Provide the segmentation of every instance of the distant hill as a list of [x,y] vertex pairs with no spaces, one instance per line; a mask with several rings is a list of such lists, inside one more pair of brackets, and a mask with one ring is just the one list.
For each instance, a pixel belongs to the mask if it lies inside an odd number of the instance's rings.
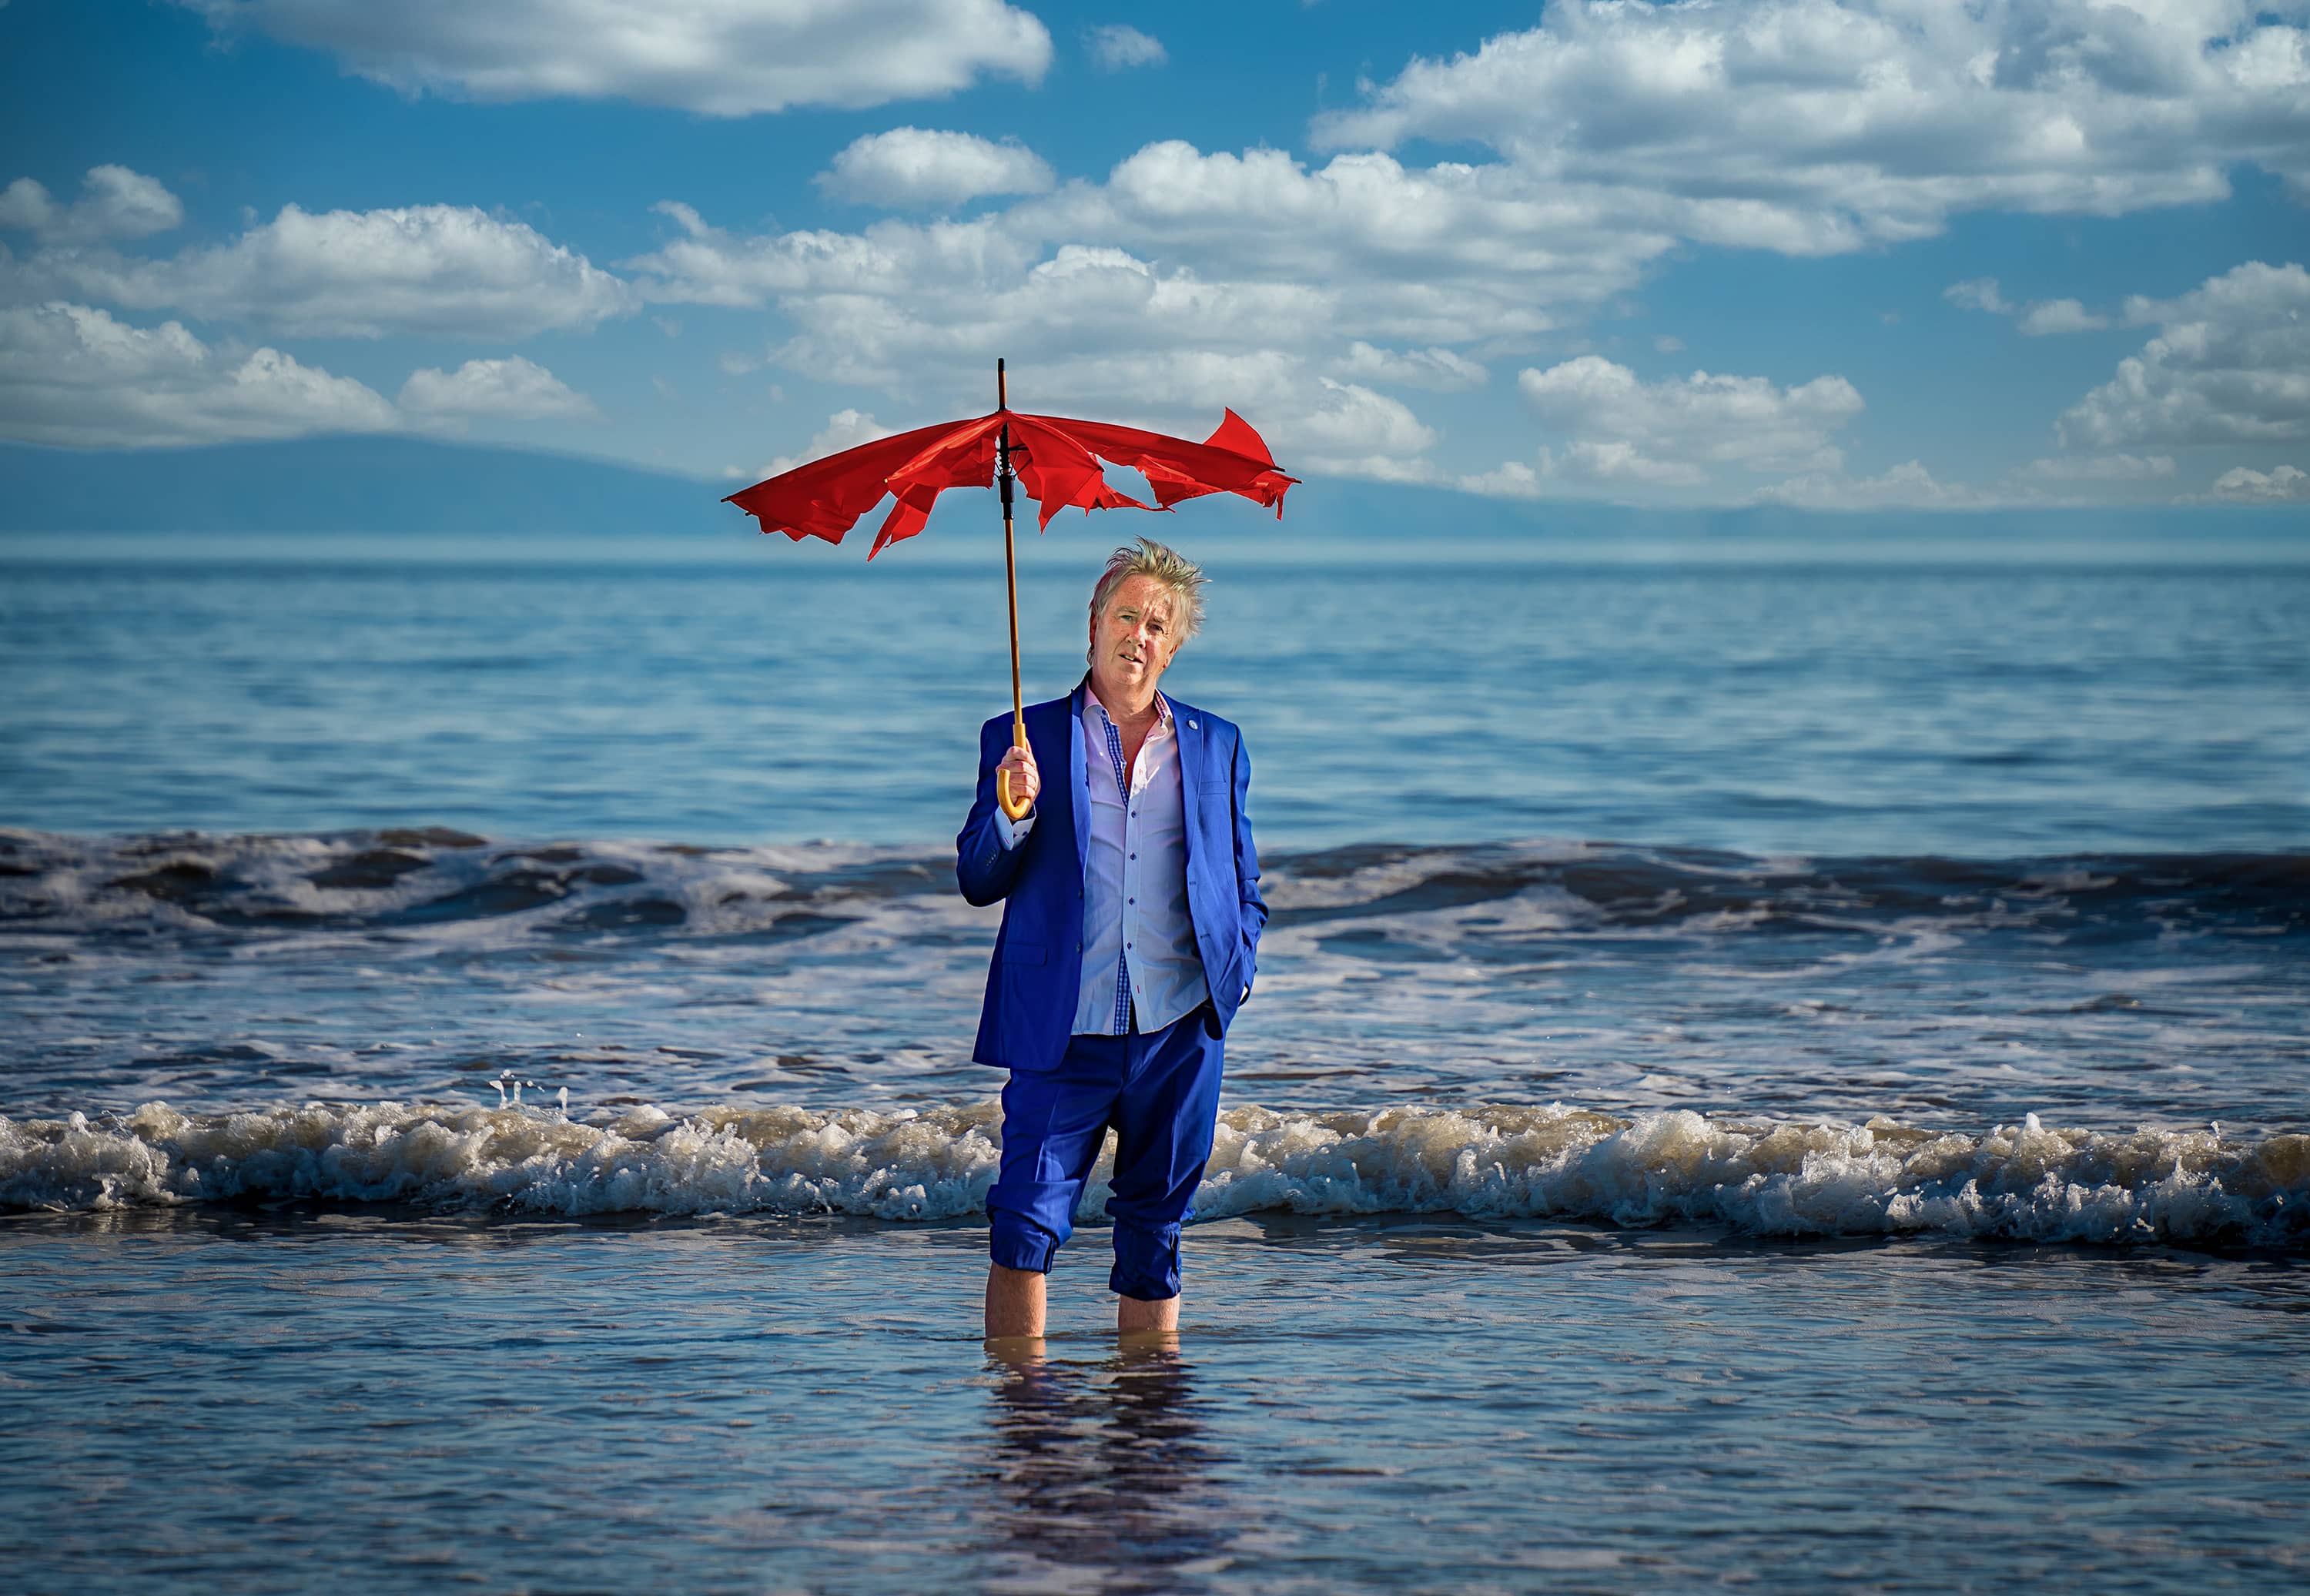
[[742,513],[717,501],[731,487],[599,460],[402,438],[330,438],[174,450],[91,453],[33,447],[0,447],[0,532],[147,531],[205,532],[686,534],[727,528]]
[[[725,539],[753,529],[740,511],[719,501],[734,485],[598,459],[401,437],[342,437],[173,450],[97,453],[0,445],[0,533],[147,531],[209,533],[334,533]],[[1255,507],[1231,499],[1194,510],[1199,523],[1311,548],[1324,542],[1438,543],[1493,540],[1785,540],[1892,547],[1919,540],[2148,540],[2206,536],[2299,538],[2310,530],[2310,511],[2175,506],[2128,510],[1828,514],[1771,507],[1715,510],[1639,509],[1598,502],[1510,502],[1425,488],[1320,478],[1291,490],[1281,526]]]

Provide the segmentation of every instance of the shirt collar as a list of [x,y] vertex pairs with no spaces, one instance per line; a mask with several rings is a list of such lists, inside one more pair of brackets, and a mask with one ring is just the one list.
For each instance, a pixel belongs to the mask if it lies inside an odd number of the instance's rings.
[[[1158,690],[1155,698],[1158,714],[1157,728],[1167,733],[1173,730],[1173,713],[1167,698]],[[1091,709],[1096,708],[1099,716],[1111,723],[1111,718],[1099,698],[1087,673],[1082,685],[1086,717]]]

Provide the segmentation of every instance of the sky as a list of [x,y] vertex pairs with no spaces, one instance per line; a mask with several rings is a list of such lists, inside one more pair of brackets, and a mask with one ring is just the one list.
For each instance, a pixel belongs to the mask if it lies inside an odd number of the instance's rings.
[[1416,483],[1501,500],[1871,510],[2310,503],[2310,8],[2186,0],[1778,0],[1417,5],[1330,0],[1080,6],[981,0],[0,0],[0,439],[84,450],[147,449],[328,434],[409,434],[597,455],[739,486],[833,447],[993,408],[994,360],[1009,360],[1013,405],[1203,436],[1234,406],[1296,476]]

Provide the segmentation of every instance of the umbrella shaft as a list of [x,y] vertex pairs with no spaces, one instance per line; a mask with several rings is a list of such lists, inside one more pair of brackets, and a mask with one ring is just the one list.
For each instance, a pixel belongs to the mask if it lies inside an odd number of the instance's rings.
[[[995,473],[1003,512],[1013,700],[1013,746],[1024,750],[1028,745],[1023,716],[1013,516],[1013,473],[1011,464],[1011,444],[1007,421],[999,429]],[[1029,805],[1013,800],[1007,771],[998,773],[998,799],[1003,811],[1014,821],[1023,818]],[[998,359],[998,409],[1007,411],[1007,383],[1003,361]]]
[[[1013,510],[1013,473],[1011,464],[1011,444],[1006,422],[998,432],[997,475],[1004,523],[1006,577],[1014,707],[1014,742],[1019,746],[1025,746],[1019,632]],[[998,365],[998,383],[1002,375]]]
[[1004,521],[1006,571],[1010,629],[1011,660],[1014,705],[1014,742],[1019,746],[1025,746],[1019,631],[1015,554],[1012,517],[1006,511]]

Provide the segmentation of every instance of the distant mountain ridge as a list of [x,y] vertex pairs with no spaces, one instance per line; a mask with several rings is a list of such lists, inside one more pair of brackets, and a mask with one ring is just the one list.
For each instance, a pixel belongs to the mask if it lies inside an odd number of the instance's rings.
[[[176,450],[86,452],[0,444],[0,533],[335,533],[725,539],[754,525],[722,497],[741,484],[594,458],[405,437],[360,436],[226,445]],[[2177,505],[2122,509],[1828,513],[1767,507],[1718,509],[1636,508],[1595,501],[1507,501],[1430,488],[1328,477],[1292,489],[1281,526],[1257,507],[1230,500],[1199,517],[1247,529],[1254,518],[1288,539],[1429,542],[1470,538],[1744,539],[1840,540],[1880,543],[1913,538],[2157,539],[2219,531],[2247,537],[2310,533],[2310,510]]]
[[601,460],[405,438],[343,437],[169,450],[83,452],[33,447],[0,447],[0,531],[53,533],[145,530],[207,533],[705,533],[739,520],[741,512],[718,501],[731,486]]

